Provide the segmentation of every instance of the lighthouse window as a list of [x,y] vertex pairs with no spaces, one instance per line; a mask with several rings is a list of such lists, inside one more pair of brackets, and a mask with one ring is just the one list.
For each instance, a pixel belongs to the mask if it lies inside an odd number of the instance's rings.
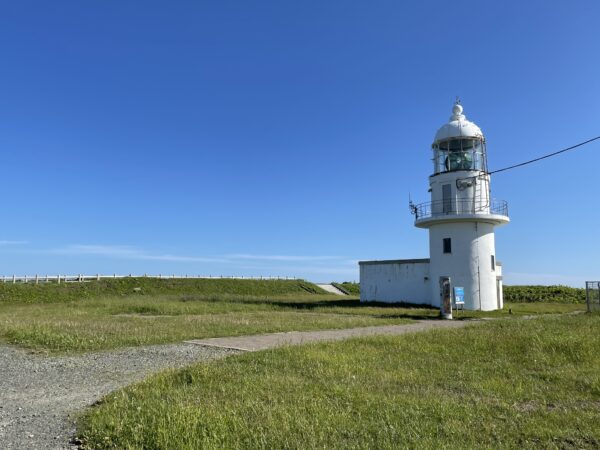
[[434,155],[434,170],[436,174],[443,172],[462,170],[485,170],[485,145],[482,138],[449,138],[449,139],[437,142],[433,145]]
[[451,254],[451,238],[444,238],[443,241],[443,253]]
[[491,268],[493,272],[495,269],[495,256],[493,255],[491,255]]

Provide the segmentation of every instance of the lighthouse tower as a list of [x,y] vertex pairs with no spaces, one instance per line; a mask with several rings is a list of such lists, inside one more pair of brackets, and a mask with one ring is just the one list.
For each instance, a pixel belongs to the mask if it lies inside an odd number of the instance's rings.
[[479,127],[466,119],[461,104],[457,100],[452,109],[452,114],[448,122],[437,131],[432,147],[433,155],[433,173],[429,178],[431,202],[411,206],[415,217],[415,227],[429,229],[430,260],[429,265],[429,286],[432,304],[440,306],[440,280],[450,280],[452,287],[462,287],[464,291],[464,308],[470,310],[493,310],[502,308],[501,268],[496,261],[494,228],[509,222],[507,203],[490,197],[490,176],[487,170],[487,158],[485,137]]

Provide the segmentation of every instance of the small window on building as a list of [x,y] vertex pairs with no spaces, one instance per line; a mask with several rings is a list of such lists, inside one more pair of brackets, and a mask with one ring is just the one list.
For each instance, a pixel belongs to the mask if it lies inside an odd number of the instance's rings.
[[495,256],[493,255],[491,255],[491,267],[492,271],[495,271]]
[[451,238],[444,238],[443,241],[443,253],[448,253],[448,254],[452,252],[451,245]]

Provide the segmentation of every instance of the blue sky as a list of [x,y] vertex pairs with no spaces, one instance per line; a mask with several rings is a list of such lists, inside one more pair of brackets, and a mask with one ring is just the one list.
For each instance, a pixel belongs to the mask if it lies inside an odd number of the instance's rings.
[[[490,170],[547,153],[600,134],[599,3],[595,1],[419,2],[375,1],[232,2],[152,1],[86,2],[49,1],[0,3],[0,135],[2,210],[0,229],[0,274],[71,273],[151,273],[296,276],[318,281],[358,279],[357,260],[427,257],[427,231],[414,228],[407,204],[409,191],[415,201],[428,201],[427,178],[431,174],[430,145],[437,128],[447,121],[455,96],[460,95],[467,117],[478,124],[487,136]],[[492,177],[493,196],[508,201],[512,223],[497,230],[497,258],[504,263],[505,283],[582,284],[583,280],[600,278],[600,143],[596,142],[577,151]]]

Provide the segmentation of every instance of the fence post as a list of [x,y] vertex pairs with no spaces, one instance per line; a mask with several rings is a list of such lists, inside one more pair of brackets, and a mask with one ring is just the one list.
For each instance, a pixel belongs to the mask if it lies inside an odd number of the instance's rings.
[[57,284],[60,284],[61,280],[61,278],[60,274],[58,275],[57,276]]
[[35,276],[35,283],[36,285],[39,284],[39,279],[37,273]]
[[16,282],[16,278],[14,274],[13,273],[12,280],[13,284],[17,283]]
[[97,274],[96,276],[96,280],[99,281],[100,281],[100,274]]

